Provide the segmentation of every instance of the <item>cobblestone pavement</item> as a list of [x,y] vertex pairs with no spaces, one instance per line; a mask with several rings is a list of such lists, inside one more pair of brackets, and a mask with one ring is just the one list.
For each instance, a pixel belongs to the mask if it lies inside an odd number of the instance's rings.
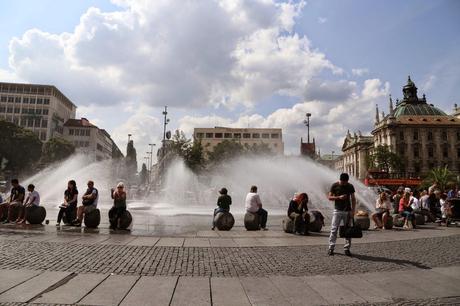
[[157,247],[110,245],[73,245],[57,242],[29,242],[17,240],[8,240],[0,241],[0,269],[16,269],[20,268],[40,270],[67,271],[73,272],[112,273],[124,275],[199,276],[227,277],[232,276],[253,276],[286,275],[294,276],[328,274],[342,274],[398,270],[408,268],[428,268],[440,266],[460,265],[460,234],[445,237],[417,239],[404,241],[394,241],[382,243],[366,243],[353,245],[352,250],[355,255],[351,258],[342,255],[338,245],[336,257],[326,256],[326,246],[257,247],[239,248]]

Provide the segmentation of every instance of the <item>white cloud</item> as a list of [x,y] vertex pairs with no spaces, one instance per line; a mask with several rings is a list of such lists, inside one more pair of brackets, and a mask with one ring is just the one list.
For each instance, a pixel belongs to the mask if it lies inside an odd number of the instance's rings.
[[361,77],[362,76],[363,76],[369,73],[369,70],[366,68],[353,68],[352,71],[352,75]]
[[420,87],[421,91],[426,92],[430,90],[436,82],[437,81],[437,77],[434,75],[429,75],[429,76],[425,78],[425,79]]
[[327,22],[329,20],[325,17],[318,17],[317,21],[318,21],[319,24],[323,24]]

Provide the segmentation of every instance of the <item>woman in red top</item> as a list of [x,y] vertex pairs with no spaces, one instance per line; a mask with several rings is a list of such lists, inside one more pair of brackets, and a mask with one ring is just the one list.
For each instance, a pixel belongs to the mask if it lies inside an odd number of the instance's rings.
[[405,192],[399,203],[399,213],[403,216],[405,217],[405,222],[403,228],[407,229],[410,228],[415,228],[416,226],[415,221],[415,217],[412,209],[410,205],[410,192]]

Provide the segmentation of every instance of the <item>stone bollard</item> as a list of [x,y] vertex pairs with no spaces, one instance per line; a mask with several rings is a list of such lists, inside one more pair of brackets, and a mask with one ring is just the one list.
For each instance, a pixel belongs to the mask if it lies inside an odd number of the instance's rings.
[[244,222],[245,228],[249,231],[260,230],[260,223],[258,214],[252,213],[247,211],[244,217]]
[[42,224],[46,217],[46,209],[42,206],[37,206],[33,205],[33,206],[26,208],[27,212],[27,216],[26,221],[30,223],[31,224]]
[[68,215],[67,216],[67,212],[64,212],[62,221],[63,219],[64,224],[69,225],[71,225],[72,221],[74,221],[76,217],[77,209],[77,207],[75,206],[72,213]]
[[126,209],[120,219],[120,227],[118,228],[125,230],[129,228],[132,222],[132,217],[131,213],[127,210]]
[[284,232],[289,233],[295,233],[295,227],[294,220],[290,219],[289,217],[285,217],[282,221],[282,224]]
[[96,228],[99,226],[101,218],[100,211],[99,209],[95,208],[88,210],[85,207],[84,222],[85,226],[88,228]]
[[413,214],[415,215],[415,223],[417,226],[420,225],[424,225],[425,223],[425,216],[421,214],[417,213]]
[[310,212],[308,212],[310,216],[309,231],[312,232],[321,232],[324,222],[324,218],[320,211],[312,211]]
[[11,204],[10,204],[8,209],[9,219],[10,222],[13,222],[17,220],[19,216],[21,209],[22,211],[23,204],[15,203]]
[[235,221],[233,215],[229,212],[224,211],[226,212],[218,212],[214,218],[214,223],[218,230],[223,231],[227,231],[231,230],[234,225]]
[[354,219],[355,219],[355,224],[359,224],[362,230],[368,230],[370,227],[370,219],[368,215],[356,215]]
[[392,229],[393,227],[393,219],[391,215],[389,215],[387,219],[387,221],[384,225],[385,229]]
[[403,227],[404,225],[404,217],[399,214],[393,214],[392,218],[393,220],[393,225],[396,227]]

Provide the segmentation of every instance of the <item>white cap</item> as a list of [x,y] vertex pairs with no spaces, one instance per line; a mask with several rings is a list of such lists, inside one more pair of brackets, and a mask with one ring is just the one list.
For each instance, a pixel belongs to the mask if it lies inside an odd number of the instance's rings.
[[411,191],[411,189],[407,187],[404,189],[404,192],[410,193]]

